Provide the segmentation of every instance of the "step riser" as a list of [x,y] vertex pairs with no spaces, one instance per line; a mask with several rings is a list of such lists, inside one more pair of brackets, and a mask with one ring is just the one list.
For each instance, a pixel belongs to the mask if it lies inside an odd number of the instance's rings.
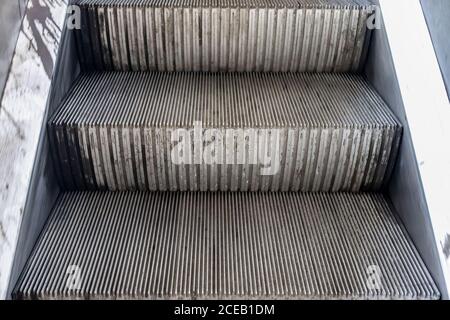
[[225,8],[210,6],[200,7],[100,6],[82,6],[82,29],[77,31],[77,41],[82,62],[86,69],[126,71],[146,71],[150,70],[169,71],[239,71],[341,72],[358,71],[364,60],[371,31],[367,27],[367,20],[374,10],[372,6],[361,7],[285,8],[259,8],[231,7]]
[[239,298],[244,299],[278,298],[335,299],[437,299],[440,295],[415,249],[396,220],[383,196],[362,194],[241,193],[75,193],[65,195],[59,200],[15,289],[15,297],[23,299],[159,299]]
[[[255,130],[237,130],[217,128],[224,140],[214,146],[216,153],[223,156],[214,158],[213,147],[204,150],[201,146],[212,143],[212,140],[192,139],[184,147],[170,141],[179,135],[175,130],[156,128],[127,128],[122,126],[109,128],[102,127],[52,128],[55,143],[53,150],[57,151],[65,161],[60,161],[67,189],[89,189],[132,190],[139,189],[143,190],[222,191],[230,190],[251,191],[261,190],[266,191],[347,191],[378,190],[386,179],[391,156],[392,150],[397,148],[400,134],[396,129],[312,129],[304,128],[282,129],[272,129],[272,134]],[[191,157],[182,157],[184,150],[191,150]],[[191,137],[195,136],[193,129],[183,129]],[[271,149],[271,153],[265,159],[260,153]],[[253,143],[257,134],[258,143]]]
[[52,149],[66,188],[75,189],[146,190],[257,191],[345,191],[378,190],[388,179],[395,160],[402,129],[386,105],[360,77],[339,75],[261,74],[210,74],[117,73],[97,74],[82,77],[49,124]]

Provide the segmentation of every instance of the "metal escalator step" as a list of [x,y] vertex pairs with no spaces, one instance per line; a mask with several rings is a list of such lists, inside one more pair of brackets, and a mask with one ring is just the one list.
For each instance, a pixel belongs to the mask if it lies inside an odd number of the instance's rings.
[[308,193],[215,193],[76,192],[63,194],[58,201],[31,255],[14,291],[14,299],[84,299],[233,298],[380,299],[437,299],[441,296],[417,252],[392,212],[388,203],[381,194]]
[[105,72],[83,74],[49,122],[50,136],[58,172],[62,172],[61,179],[67,189],[153,190],[212,191],[221,190],[262,191],[345,191],[378,190],[388,180],[396,157],[402,129],[399,123],[379,96],[360,76],[344,74],[236,73],[136,73]]
[[120,1],[98,0],[75,1],[81,8],[82,18],[81,29],[75,30],[82,64],[87,69],[125,71],[145,71],[149,70],[172,71],[285,71],[338,72],[357,71],[364,61],[371,32],[366,23],[376,9],[369,0],[256,0],[252,1],[214,0],[195,1],[179,0]]

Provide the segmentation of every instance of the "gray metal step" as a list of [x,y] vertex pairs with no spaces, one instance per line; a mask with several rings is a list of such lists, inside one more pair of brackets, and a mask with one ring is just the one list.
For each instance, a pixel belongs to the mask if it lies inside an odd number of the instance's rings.
[[14,291],[14,297],[20,299],[176,299],[229,298],[252,299],[262,298],[351,299],[439,299],[439,292],[417,252],[383,196],[379,194],[310,193],[207,193],[76,192],[62,194],[31,255]]
[[402,128],[384,102],[360,76],[341,74],[239,73],[136,73],[84,73],[48,124],[58,172],[62,173],[61,179],[66,189],[153,190],[206,190],[337,191],[379,190],[388,179],[396,158]]
[[149,70],[170,71],[283,71],[340,72],[357,71],[364,62],[371,33],[366,23],[375,10],[372,0],[237,0],[207,0],[199,1],[177,0],[116,0],[76,0],[82,10],[82,24],[80,30],[76,30],[80,58],[86,69],[125,71],[145,71]]

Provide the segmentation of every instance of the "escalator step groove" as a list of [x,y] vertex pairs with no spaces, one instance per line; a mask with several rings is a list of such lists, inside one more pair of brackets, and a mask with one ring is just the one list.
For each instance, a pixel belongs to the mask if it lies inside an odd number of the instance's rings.
[[68,192],[60,197],[14,290],[14,297],[20,299],[161,299],[239,298],[244,299],[285,298],[329,299],[439,299],[439,293],[416,250],[394,215],[387,201],[382,194],[320,193],[226,193]]
[[235,71],[346,72],[358,71],[364,61],[372,29],[367,27],[375,9],[373,1],[365,0],[244,0],[216,0],[196,1],[178,0],[126,1],[83,0],[74,2],[81,7],[82,27],[76,31],[79,53],[83,67],[87,70],[132,71]]
[[186,191],[280,191],[378,191],[389,179],[396,157],[403,127],[378,94],[361,76],[345,74],[227,73],[189,73],[93,72],[81,76],[48,124],[53,151],[66,190],[84,189]]

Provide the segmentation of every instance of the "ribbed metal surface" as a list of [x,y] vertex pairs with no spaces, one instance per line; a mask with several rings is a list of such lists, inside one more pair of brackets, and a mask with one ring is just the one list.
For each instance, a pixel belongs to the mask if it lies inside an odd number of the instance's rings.
[[76,2],[82,7],[82,30],[75,30],[81,59],[86,69],[132,71],[160,70],[165,71],[291,71],[337,72],[357,71],[364,60],[371,31],[367,26],[368,17],[374,12],[374,6],[368,0],[334,0],[330,1],[314,0],[259,0],[249,1],[215,0],[196,1],[174,0],[133,1],[84,0]]
[[[105,188],[113,190],[226,190],[341,191],[378,190],[388,178],[396,157],[402,128],[381,99],[360,76],[337,74],[272,74],[266,73],[216,74],[188,73],[111,73],[86,74],[81,77],[49,124],[53,151],[63,183],[67,189],[90,189]],[[194,130],[196,121],[202,124],[202,129]],[[266,149],[268,157],[260,157]],[[186,135],[179,133],[181,128]]]
[[[59,200],[37,244],[15,289],[15,298],[28,299],[43,298],[73,299],[178,298],[311,298],[344,299],[372,298],[377,299],[439,299],[439,292],[412,244],[395,218],[382,195],[374,194],[242,193],[94,193],[66,193]],[[378,280],[371,279],[375,269]]]

